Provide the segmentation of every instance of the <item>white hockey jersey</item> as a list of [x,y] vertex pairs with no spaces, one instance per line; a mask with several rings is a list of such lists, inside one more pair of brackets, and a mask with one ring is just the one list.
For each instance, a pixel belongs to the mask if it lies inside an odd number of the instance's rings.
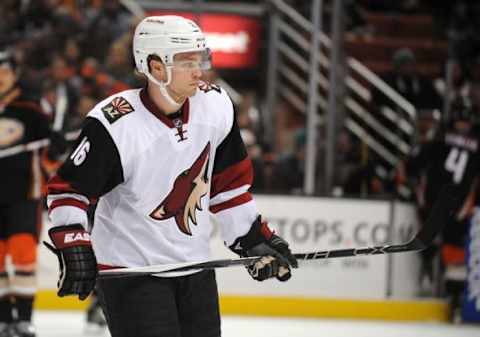
[[210,212],[214,213],[220,225],[223,238],[227,245],[231,245],[235,239],[247,233],[258,214],[255,204],[248,190],[253,180],[253,171],[237,126],[232,103],[225,91],[218,87],[202,83],[194,96],[189,98],[178,112],[170,116],[163,114],[151,101],[145,89],[128,90],[112,96],[99,103],[89,114],[76,146],[57,174],[48,184],[48,196],[49,216],[54,226],[78,223],[88,227],[86,211],[91,203],[98,201],[92,233],[92,244],[100,267],[132,267],[210,259],[209,238],[211,233]]

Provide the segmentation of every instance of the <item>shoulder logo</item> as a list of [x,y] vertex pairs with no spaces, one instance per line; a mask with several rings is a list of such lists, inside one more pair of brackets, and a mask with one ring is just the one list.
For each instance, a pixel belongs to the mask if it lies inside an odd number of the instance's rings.
[[130,103],[126,99],[122,97],[116,97],[109,103],[100,109],[103,111],[105,118],[109,121],[110,125],[122,117],[134,111],[134,109]]

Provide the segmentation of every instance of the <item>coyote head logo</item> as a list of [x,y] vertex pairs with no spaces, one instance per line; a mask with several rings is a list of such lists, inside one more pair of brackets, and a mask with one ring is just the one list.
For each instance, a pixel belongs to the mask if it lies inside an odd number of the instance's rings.
[[190,168],[185,170],[176,178],[172,189],[162,202],[150,213],[150,217],[157,220],[163,220],[174,217],[180,231],[188,235],[192,235],[189,224],[189,218],[193,224],[197,225],[196,214],[196,210],[202,210],[201,203],[201,198],[208,193],[208,168],[210,148],[210,141]]

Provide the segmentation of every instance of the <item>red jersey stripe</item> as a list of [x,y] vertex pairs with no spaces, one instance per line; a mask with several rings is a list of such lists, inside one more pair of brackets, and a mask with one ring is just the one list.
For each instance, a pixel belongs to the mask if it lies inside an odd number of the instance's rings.
[[252,200],[252,195],[248,192],[246,192],[234,198],[219,204],[212,206],[209,208],[212,213],[216,213],[223,210],[235,207],[248,202]]
[[49,213],[54,209],[57,207],[64,206],[72,206],[77,207],[85,211],[88,209],[88,205],[79,200],[72,198],[66,198],[64,199],[54,200],[51,204],[48,211]]
[[48,194],[50,195],[70,193],[78,194],[83,196],[88,199],[89,199],[90,203],[91,204],[95,204],[98,200],[98,198],[89,197],[75,189],[66,181],[57,175],[56,175],[50,179],[47,184]]
[[251,185],[253,182],[253,170],[250,158],[247,157],[243,160],[229,167],[223,171],[213,176],[211,188],[211,194],[210,199],[214,198],[219,193],[235,189],[245,185]]

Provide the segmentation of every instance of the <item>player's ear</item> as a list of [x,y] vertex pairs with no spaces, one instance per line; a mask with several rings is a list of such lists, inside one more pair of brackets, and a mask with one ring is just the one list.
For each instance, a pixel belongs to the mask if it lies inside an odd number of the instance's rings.
[[167,77],[166,70],[165,66],[159,58],[149,58],[148,63],[149,68],[150,72],[154,78],[161,81],[165,81]]

